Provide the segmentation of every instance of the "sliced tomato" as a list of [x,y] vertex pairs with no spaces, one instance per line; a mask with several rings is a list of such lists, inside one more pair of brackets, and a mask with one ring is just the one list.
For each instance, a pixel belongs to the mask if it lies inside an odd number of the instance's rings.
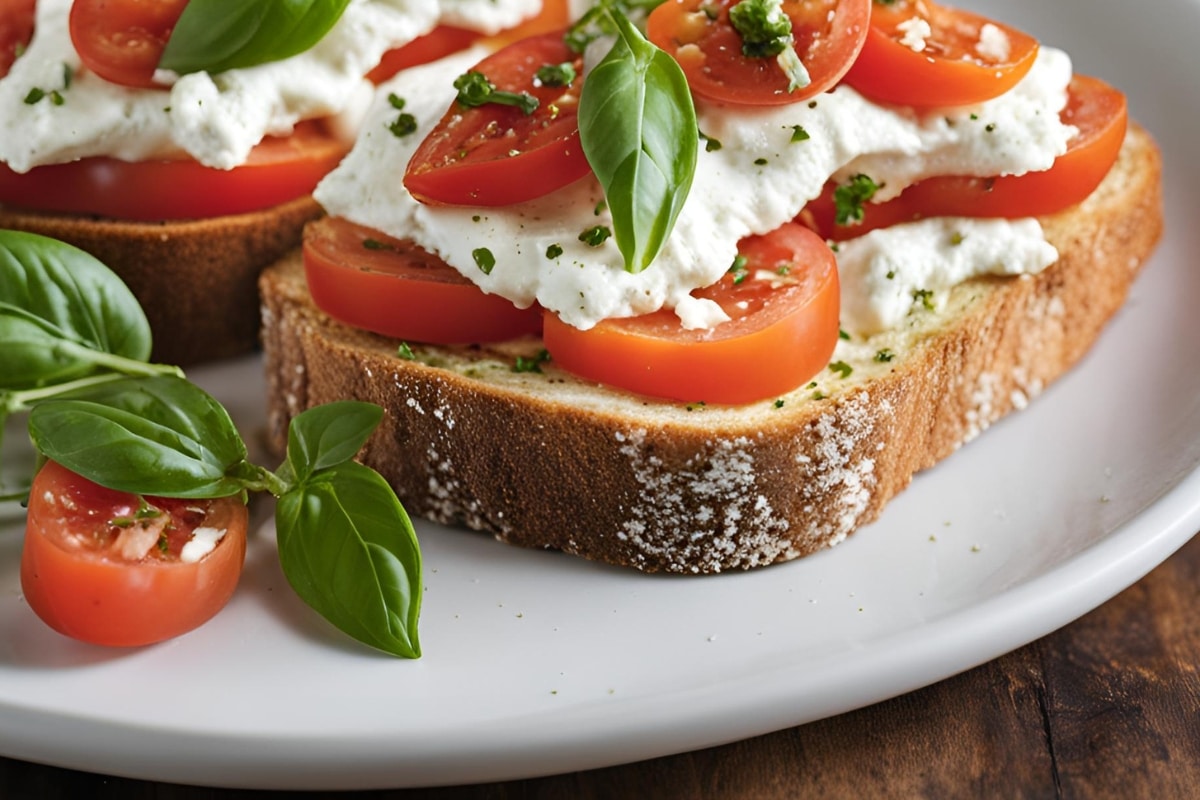
[[55,630],[82,641],[109,646],[140,646],[175,637],[202,625],[226,605],[236,588],[244,562],[248,516],[246,505],[238,496],[209,500],[145,498],[104,488],[50,461],[37,473],[31,489],[20,573],[25,599],[36,614]]
[[367,75],[368,79],[377,84],[391,77],[403,69],[431,62],[468,47],[482,36],[479,32],[447,25],[439,25],[429,32],[400,47],[391,50],[384,54],[379,64]]
[[106,81],[132,87],[155,87],[154,74],[174,27],[188,0],[73,0],[69,16],[69,30],[72,42],[84,66]]
[[865,234],[874,229],[930,217],[947,216],[1016,218],[1049,215],[1081,202],[1100,184],[1115,162],[1125,137],[1128,117],[1125,94],[1095,78],[1076,75],[1070,84],[1068,102],[1060,116],[1064,123],[1077,127],[1079,132],[1069,143],[1069,149],[1046,171],[999,177],[939,176],[920,181],[889,201],[866,205],[862,222],[850,225],[836,225],[835,185],[827,185],[821,197],[808,204],[802,217],[827,239],[843,240]]
[[709,330],[685,330],[674,313],[668,309],[635,318],[605,320],[588,330],[575,329],[547,311],[544,326],[544,343],[555,364],[583,378],[641,394],[675,400],[727,404],[740,404],[776,397],[798,387],[825,368],[838,340],[840,298],[836,262],[830,249],[820,237],[801,225],[787,224],[768,235],[744,239],[739,248],[746,260],[745,269],[730,272],[714,285],[692,294],[717,302],[731,319]]
[[[471,109],[455,102],[419,146],[408,164],[403,182],[413,196],[425,203],[479,206],[509,205],[539,197],[583,177],[591,171],[580,143],[577,114],[583,72],[582,59],[564,44],[561,32],[524,38],[488,56],[473,68],[501,91],[532,94],[539,102],[531,115],[514,106],[489,103]],[[534,76],[542,66],[572,63],[577,77],[568,87],[541,85]]]
[[805,100],[833,86],[845,74],[862,48],[867,30],[872,0],[783,0],[782,9],[791,21],[794,48],[812,80],[807,86],[789,92],[789,79],[774,57],[753,57],[742,54],[743,36],[733,27],[728,13],[738,0],[666,0],[650,14],[645,31],[649,40],[674,57],[683,70],[694,94],[718,103],[736,105],[779,105]]
[[860,55],[845,77],[845,82],[875,101],[925,108],[973,104],[998,96],[1014,86],[1032,68],[1039,47],[1036,39],[1016,29],[968,11],[942,6],[928,0],[897,0],[887,3],[873,3],[870,28]]
[[36,0],[0,0],[0,77],[5,76],[18,56],[31,41],[35,23],[35,12]]
[[60,213],[91,214],[118,219],[141,221],[206,218],[266,209],[311,193],[320,179],[340,161],[349,147],[317,120],[299,123],[291,136],[267,138],[252,150],[245,164],[230,170],[213,169],[187,158],[131,162],[108,157],[92,157],[73,162],[35,167],[26,173],[17,173],[0,163],[0,204]]
[[397,240],[340,218],[324,218],[306,226],[303,254],[308,287],[316,305],[335,319],[348,325],[406,341],[440,344],[467,344],[500,341],[540,332],[542,320],[539,308],[520,309],[504,298],[486,293],[437,257],[409,242]]

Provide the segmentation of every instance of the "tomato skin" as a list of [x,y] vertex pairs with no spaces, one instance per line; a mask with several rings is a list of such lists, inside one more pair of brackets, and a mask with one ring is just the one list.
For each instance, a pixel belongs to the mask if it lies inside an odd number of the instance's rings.
[[400,47],[391,50],[385,53],[380,62],[366,77],[374,83],[379,84],[393,76],[401,70],[431,62],[468,47],[483,36],[479,32],[447,25],[439,25],[429,32]]
[[[673,400],[737,405],[777,397],[802,385],[827,365],[838,339],[840,297],[836,262],[830,249],[820,237],[800,225],[789,223],[769,234],[743,240],[738,250],[747,257],[748,277],[738,284],[730,273],[713,286],[692,294],[717,301],[733,319],[710,330],[684,330],[672,310],[661,310],[642,317],[604,320],[586,332],[572,327],[547,311],[543,337],[554,364],[583,378],[641,394]],[[753,277],[761,269],[774,275],[782,266],[788,269],[777,288],[772,280]]]
[[[1038,51],[1037,40],[1011,27],[967,11],[938,5],[930,0],[898,0],[890,4],[873,3],[869,30],[860,55],[845,76],[845,82],[875,101],[925,108],[974,104],[996,97],[1014,86],[1032,67]],[[983,57],[976,49],[982,27],[989,22],[1008,38],[1009,56],[999,59]],[[915,17],[925,19],[932,29],[924,50],[918,51],[903,43],[904,33],[898,26]]]
[[175,25],[188,0],[74,0],[69,15],[69,31],[74,46],[84,66],[105,80],[125,86],[146,88],[155,87],[154,74]]
[[17,173],[0,163],[0,203],[33,210],[101,216],[132,221],[151,221],[206,218],[250,212],[275,206],[311,193],[317,183],[343,158],[349,146],[326,130],[319,120],[300,122],[289,137],[268,137],[252,150],[245,164],[230,170],[209,168],[190,158],[132,162],[106,157],[85,158],[78,161],[36,167],[25,173]]
[[34,29],[36,0],[0,0],[0,77],[7,75],[19,52],[31,41]]
[[[586,176],[591,171],[581,145],[577,117],[578,100],[582,84],[582,58],[564,44],[561,31],[520,40],[484,58],[474,69],[487,77],[499,90],[530,93],[539,99],[538,108],[529,116],[516,107],[491,103],[473,108],[462,107],[456,100],[411,157],[403,182],[412,195],[424,203],[494,207],[514,204],[537,198]],[[578,76],[569,88],[534,85],[534,75],[542,66],[571,62]]]
[[[811,84],[788,93],[788,79],[773,57],[753,58],[741,54],[742,39],[729,20],[729,10],[738,0],[666,0],[648,16],[646,30],[647,38],[675,58],[683,70],[694,94],[717,103],[732,105],[781,105],[805,100],[830,88],[846,73],[862,48],[867,31],[872,0],[785,0],[782,8],[792,21],[795,49],[810,74]],[[714,19],[705,10],[714,6],[718,9]]]
[[404,341],[437,344],[470,344],[499,341],[541,333],[542,314],[536,306],[521,310],[503,297],[487,294],[440,259],[410,243],[393,239],[373,230],[341,219],[327,217],[309,224],[305,231],[303,251],[306,277],[313,300],[328,315],[345,324]]
[[175,501],[147,498],[154,506],[170,509],[177,522],[184,506],[202,506],[207,509],[202,524],[226,529],[226,534],[209,554],[195,562],[149,558],[137,563],[124,560],[109,550],[66,543],[102,534],[118,509],[137,505],[134,496],[101,488],[52,461],[47,463],[33,480],[20,571],[24,597],[33,611],[52,628],[72,638],[99,645],[126,647],[147,645],[181,635],[203,624],[227,604],[237,585],[245,558],[248,509],[238,496],[208,501]]
[[1064,123],[1078,127],[1079,133],[1070,141],[1068,151],[1057,159],[1048,170],[1002,177],[944,176],[931,177],[909,187],[890,201],[866,204],[863,222],[851,225],[836,225],[832,183],[826,186],[822,196],[809,203],[802,215],[823,237],[840,241],[856,237],[875,229],[929,217],[952,216],[983,218],[1016,218],[1054,214],[1083,201],[1099,185],[1116,160],[1124,140],[1128,121],[1127,103],[1124,94],[1094,77],[1075,75],[1069,87],[1068,103],[1060,115]]

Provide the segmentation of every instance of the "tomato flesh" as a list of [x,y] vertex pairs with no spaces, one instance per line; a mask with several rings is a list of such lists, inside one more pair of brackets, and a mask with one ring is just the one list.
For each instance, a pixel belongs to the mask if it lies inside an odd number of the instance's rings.
[[0,77],[5,77],[18,56],[31,41],[34,29],[36,0],[0,0]]
[[397,240],[339,218],[325,218],[309,224],[305,230],[303,256],[309,290],[316,305],[333,318],[348,325],[409,342],[440,344],[467,344],[499,341],[540,333],[542,318],[538,307],[520,309],[503,297],[487,294],[439,258],[409,242]]
[[[498,90],[530,94],[538,99],[538,107],[530,115],[516,107],[491,103],[467,109],[456,100],[419,146],[406,168],[404,184],[413,196],[424,203],[494,207],[509,205],[537,198],[587,175],[591,171],[580,143],[577,110],[582,81],[582,58],[565,46],[561,32],[524,38],[488,56],[473,69],[487,77]],[[535,73],[545,65],[572,64],[578,77],[566,88],[535,83]]]
[[68,23],[72,42],[84,66],[105,80],[125,86],[147,88],[155,86],[154,74],[174,27],[187,4],[187,0],[73,0]]
[[188,158],[131,162],[108,157],[92,157],[77,161],[36,167],[25,173],[17,173],[0,163],[0,204],[42,211],[94,215],[133,221],[149,221],[207,218],[266,209],[312,193],[319,180],[339,162],[349,148],[318,120],[299,123],[290,137],[268,137],[252,150],[245,164],[230,170],[213,169]]
[[832,87],[845,74],[862,48],[867,31],[872,0],[785,0],[781,8],[791,21],[795,50],[808,71],[811,81],[807,86],[789,92],[789,79],[774,57],[749,57],[742,53],[742,37],[729,20],[729,10],[738,0],[666,0],[648,16],[646,38],[671,55],[680,65],[694,94],[716,103],[739,105],[780,105],[805,100]]
[[872,4],[871,23],[860,55],[845,76],[845,82],[875,101],[923,108],[974,104],[999,96],[1017,83],[1031,68],[1038,52],[1037,40],[1018,30],[967,11],[941,6],[929,0],[897,0],[888,4]]
[[732,319],[709,330],[685,330],[670,309],[634,318],[605,320],[588,330],[575,329],[547,311],[544,326],[544,343],[555,364],[583,378],[649,396],[691,402],[740,404],[776,397],[801,385],[826,366],[838,339],[840,296],[835,258],[824,240],[804,227],[789,223],[769,234],[743,240],[738,248],[747,261],[743,280],[731,271],[715,284],[692,294],[717,302]]
[[[50,461],[36,475],[31,489],[21,567],[21,584],[27,604],[46,624],[69,637],[96,644],[112,646],[139,646],[169,639],[197,628],[224,607],[235,590],[244,562],[249,511],[238,496],[212,500],[144,499],[157,512],[140,523],[131,523],[140,505],[136,496],[103,488]],[[207,528],[226,531],[208,553],[192,561],[180,556],[197,531]]]
[[1015,218],[1053,214],[1083,201],[1101,183],[1115,162],[1124,140],[1128,119],[1125,94],[1094,77],[1075,75],[1069,87],[1068,103],[1060,115],[1063,122],[1078,128],[1078,134],[1070,141],[1068,150],[1046,171],[999,177],[935,176],[908,187],[897,197],[881,203],[867,203],[862,221],[851,225],[837,225],[833,183],[826,186],[822,195],[807,206],[801,217],[824,237],[840,241],[862,235],[872,230],[929,217],[945,216]]

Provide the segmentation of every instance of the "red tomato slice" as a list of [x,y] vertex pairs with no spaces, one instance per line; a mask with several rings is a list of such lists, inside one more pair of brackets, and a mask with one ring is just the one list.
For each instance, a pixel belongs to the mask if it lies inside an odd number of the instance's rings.
[[174,27],[188,0],[74,0],[69,14],[69,30],[73,44],[85,67],[107,81],[131,87],[154,87],[153,76]]
[[[59,632],[82,641],[109,646],[141,646],[178,636],[200,626],[225,606],[235,590],[244,562],[248,516],[246,505],[237,496],[213,500],[145,499],[158,515],[140,524],[128,524],[140,506],[137,496],[103,488],[50,461],[38,472],[31,489],[21,567],[21,584],[27,603],[42,620]],[[193,561],[183,549],[201,527],[226,531],[213,548]]]
[[673,400],[739,404],[776,397],[798,387],[826,366],[838,339],[840,295],[835,258],[826,243],[810,230],[795,224],[787,224],[768,235],[744,239],[739,250],[748,259],[742,281],[732,271],[714,285],[693,294],[717,301],[732,319],[710,330],[684,330],[673,312],[667,309],[636,318],[605,320],[586,331],[569,326],[552,313],[545,314],[544,343],[555,364],[584,378],[637,393]]
[[[966,11],[940,6],[929,0],[896,0],[890,3],[875,2],[872,7],[870,29],[861,53],[844,80],[863,94],[877,101],[920,107],[932,107],[974,104],[998,96],[1016,84],[1030,70],[1036,58],[1039,45],[1035,39],[1013,28]],[[985,25],[994,25],[996,39],[1005,44],[988,47],[988,40],[981,39]],[[930,32],[923,36],[906,27],[927,24]]]
[[862,235],[874,229],[929,217],[948,216],[1017,218],[1052,214],[1081,202],[1098,186],[1115,162],[1125,137],[1128,115],[1125,95],[1100,80],[1086,76],[1075,76],[1070,84],[1068,103],[1060,115],[1063,121],[1080,129],[1067,150],[1047,171],[1000,177],[942,176],[930,178],[908,187],[899,196],[883,203],[865,205],[863,222],[851,225],[835,225],[834,184],[827,185],[821,197],[808,204],[803,216],[824,237],[840,241]]
[[348,145],[330,133],[319,120],[299,123],[290,137],[269,137],[254,148],[245,164],[230,170],[212,169],[190,159],[131,162],[105,157],[92,157],[73,162],[36,167],[26,173],[17,173],[0,163],[0,204],[45,211],[97,215],[118,219],[141,221],[208,218],[265,209],[310,194],[322,177],[342,160]]
[[35,10],[36,0],[0,0],[0,77],[5,76],[18,56],[32,39],[35,21]]
[[367,75],[368,79],[377,84],[393,76],[403,69],[431,62],[466,48],[482,37],[479,32],[447,25],[442,25],[404,45],[391,50],[384,54],[379,64]]
[[542,320],[539,308],[519,309],[503,297],[487,294],[440,259],[408,242],[400,241],[339,218],[325,218],[309,224],[305,231],[303,253],[308,287],[316,305],[333,318],[348,325],[406,341],[442,344],[467,344],[500,341],[540,332]]
[[[505,206],[539,197],[583,177],[591,171],[580,144],[577,109],[582,80],[582,58],[565,46],[561,32],[524,38],[488,56],[475,67],[501,91],[528,93],[538,98],[538,108],[528,116],[519,108],[491,103],[470,109],[455,102],[420,145],[408,164],[403,182],[413,196],[425,203],[479,206]],[[572,63],[578,76],[569,87],[535,85],[535,74],[542,66]]]
[[647,38],[674,57],[683,70],[694,94],[718,103],[740,105],[779,105],[805,100],[833,86],[847,72],[862,47],[867,33],[871,0],[784,0],[782,8],[792,22],[794,47],[810,76],[811,84],[789,93],[789,80],[774,57],[753,58],[742,54],[742,38],[729,20],[729,10],[738,0],[666,0],[649,15],[646,28]]

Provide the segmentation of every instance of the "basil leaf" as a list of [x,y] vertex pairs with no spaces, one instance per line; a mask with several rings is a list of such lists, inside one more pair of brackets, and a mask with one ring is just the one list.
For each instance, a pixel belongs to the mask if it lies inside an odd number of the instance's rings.
[[295,479],[302,482],[315,472],[353,459],[382,419],[383,409],[375,404],[353,401],[342,401],[314,407],[295,417],[290,424],[287,458]]
[[203,71],[214,73],[282,60],[308,50],[330,31],[344,11],[350,0],[189,0],[172,33],[158,66],[182,74]]
[[99,484],[117,490],[150,495],[196,498],[224,497],[243,490],[251,470],[245,462],[247,449],[225,409],[213,398],[192,383],[175,376],[120,379],[36,404],[30,412],[29,433],[36,448],[49,458]]
[[582,91],[578,115],[582,146],[588,161],[605,191],[606,200],[613,217],[614,236],[628,271],[639,272],[651,264],[669,235],[692,184],[698,149],[696,114],[686,80],[676,61],[649,42],[623,14],[611,9],[618,36],[611,50],[587,76]]
[[388,483],[373,470],[351,461],[324,470],[280,497],[276,507],[276,526],[280,563],[289,582],[301,599],[342,631],[361,642],[391,654],[412,658],[421,656],[417,629],[422,592],[420,551],[412,524]]
[[50,238],[22,232],[4,230],[0,232],[0,389],[21,389],[60,382],[88,374],[98,362],[95,353],[108,353],[144,363],[150,355],[151,331],[139,303],[120,278],[87,252]]

